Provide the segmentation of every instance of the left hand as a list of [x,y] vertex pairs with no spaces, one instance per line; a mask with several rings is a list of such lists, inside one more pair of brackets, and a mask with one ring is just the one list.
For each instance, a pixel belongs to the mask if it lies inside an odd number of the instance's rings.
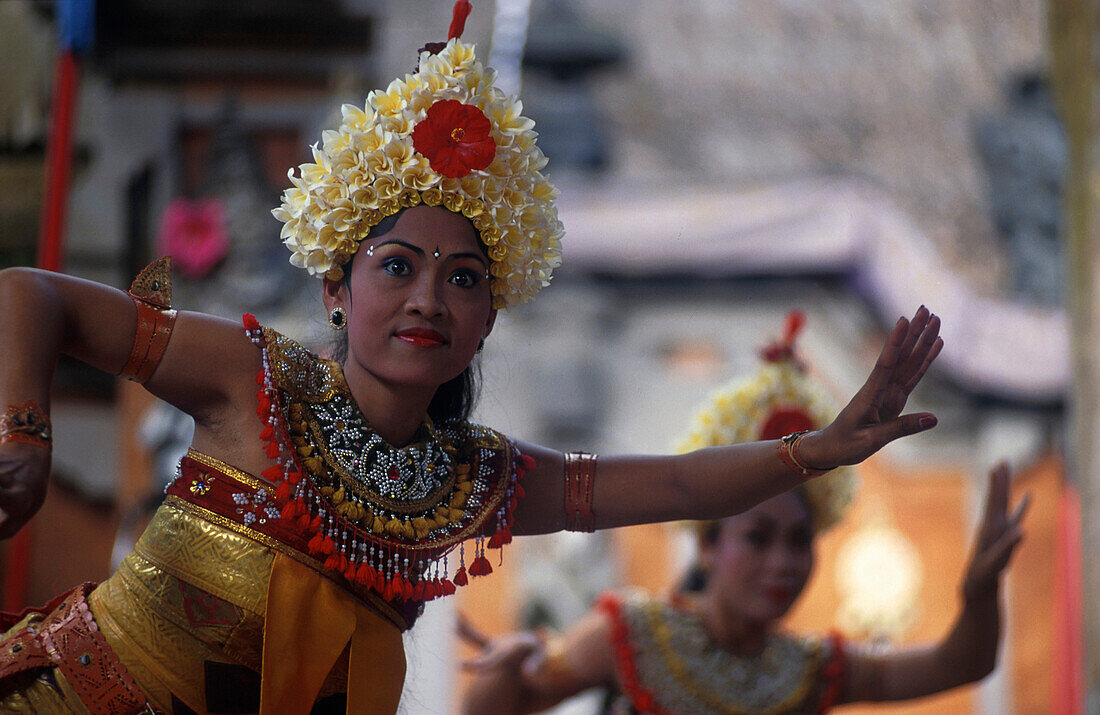
[[534,632],[528,631],[514,632],[491,638],[480,631],[460,612],[457,623],[457,632],[461,639],[478,649],[476,656],[463,660],[461,664],[464,669],[478,671],[501,669],[505,671],[517,671],[529,658],[542,650],[544,643]]
[[1009,472],[1006,464],[1001,463],[992,470],[989,477],[989,486],[983,516],[978,529],[972,555],[962,585],[964,596],[969,600],[996,593],[1000,576],[1023,537],[1020,525],[1030,503],[1030,495],[1025,495],[1012,512],[1008,513]]
[[46,497],[51,461],[51,452],[49,448],[12,440],[0,443],[0,540],[7,539],[15,535],[38,511]]
[[874,368],[863,386],[829,426],[820,431],[808,435],[800,442],[800,456],[808,466],[821,469],[859,463],[893,440],[932,428],[936,423],[935,416],[927,412],[901,415],[908,398],[942,348],[943,342],[939,336],[940,320],[922,305],[911,320],[900,318],[888,337]]

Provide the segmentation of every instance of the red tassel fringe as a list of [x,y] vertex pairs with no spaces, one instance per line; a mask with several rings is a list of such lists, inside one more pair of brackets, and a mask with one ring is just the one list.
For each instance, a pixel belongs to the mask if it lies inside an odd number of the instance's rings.
[[492,573],[492,566],[485,556],[479,556],[471,563],[468,572],[471,576],[483,576]]

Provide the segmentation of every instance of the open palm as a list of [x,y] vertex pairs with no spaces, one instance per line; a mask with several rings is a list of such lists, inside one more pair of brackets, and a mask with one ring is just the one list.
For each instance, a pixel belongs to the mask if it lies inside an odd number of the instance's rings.
[[940,319],[921,305],[911,320],[900,318],[890,333],[867,381],[832,423],[813,438],[804,441],[800,452],[809,465],[822,468],[859,463],[895,439],[929,429],[936,425],[936,418],[930,412],[901,415],[909,397],[941,350],[944,341],[939,337]]

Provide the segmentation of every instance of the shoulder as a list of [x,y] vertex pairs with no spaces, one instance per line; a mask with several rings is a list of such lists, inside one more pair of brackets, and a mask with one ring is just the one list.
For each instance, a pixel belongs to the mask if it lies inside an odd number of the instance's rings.
[[597,607],[604,611],[619,610],[635,610],[651,604],[660,605],[664,600],[657,597],[647,590],[637,587],[627,587],[622,589],[603,591],[596,600]]
[[501,432],[470,421],[460,420],[437,425],[436,429],[446,449],[459,464],[469,464],[476,467],[475,479],[483,479],[491,482],[503,479],[507,481],[520,481],[534,465],[534,460],[523,452],[517,443]]
[[639,636],[639,631],[646,632],[651,619],[655,618],[663,620],[674,614],[667,600],[640,588],[626,588],[618,590],[604,592],[595,600],[595,610],[603,615],[611,624],[611,634],[614,641],[625,644]]
[[271,328],[259,326],[254,320],[250,322],[246,316],[245,325],[251,339],[263,349],[264,368],[270,377],[273,386],[299,399],[309,402],[317,402],[331,399],[338,392],[347,392],[342,371],[338,363],[324,358],[297,341]]
[[843,653],[843,642],[837,634],[799,634],[780,631],[772,635],[768,646],[778,652],[783,653],[786,659],[799,662],[808,669],[817,670],[824,668],[835,656]]

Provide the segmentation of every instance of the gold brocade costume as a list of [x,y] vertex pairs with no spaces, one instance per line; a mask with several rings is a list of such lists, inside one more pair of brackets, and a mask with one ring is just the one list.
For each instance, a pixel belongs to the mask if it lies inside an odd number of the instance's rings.
[[208,661],[234,663],[260,673],[262,637],[268,579],[274,557],[273,552],[253,541],[166,504],[159,509],[147,530],[113,576],[92,593],[90,604],[104,634],[146,693],[166,709],[173,694],[198,713],[205,709],[203,665]]
[[[90,594],[88,601],[102,634],[135,681],[158,710],[182,713],[179,702],[195,712],[254,712],[261,709],[260,674],[263,670],[265,619],[273,573],[287,573],[311,592],[333,584],[295,559],[235,531],[202,518],[192,504],[162,504],[146,531],[115,573]],[[0,711],[87,713],[60,672],[54,671],[0,700]],[[360,607],[351,620],[351,630],[355,629],[355,617],[365,610],[383,636],[370,642],[373,658],[401,672],[388,674],[387,681],[394,683],[393,675],[403,676],[404,660],[399,629],[390,619]],[[347,691],[349,650],[340,642],[333,667],[326,670],[317,700]],[[348,712],[393,712],[400,692],[400,676],[386,706],[378,709],[374,697]],[[310,614],[334,623],[334,607]],[[300,673],[294,672],[288,682],[297,689],[305,685]],[[287,650],[302,648],[303,644],[294,643]],[[285,653],[290,662],[299,654]],[[271,712],[290,712],[279,707]]]
[[[337,364],[322,360],[291,340],[248,322],[245,328],[264,354],[258,409],[273,466],[260,479],[192,449],[180,462],[180,471],[146,531],[115,573],[86,596],[66,594],[64,624],[56,603],[14,625],[0,640],[0,711],[117,713],[119,701],[136,697],[141,706],[126,705],[125,712],[216,713],[395,713],[406,671],[401,633],[412,625],[426,600],[454,592],[455,586],[491,570],[485,552],[509,542],[512,515],[522,491],[517,482],[532,463],[501,434],[466,422],[449,423],[436,429],[427,421],[422,440],[394,449],[377,438],[357,408]],[[458,571],[448,570],[447,555],[458,549]],[[466,568],[464,540],[472,540],[474,556]],[[71,638],[70,622],[87,632]],[[110,689],[98,687],[106,680],[124,681]],[[90,658],[86,641],[100,649]]]

